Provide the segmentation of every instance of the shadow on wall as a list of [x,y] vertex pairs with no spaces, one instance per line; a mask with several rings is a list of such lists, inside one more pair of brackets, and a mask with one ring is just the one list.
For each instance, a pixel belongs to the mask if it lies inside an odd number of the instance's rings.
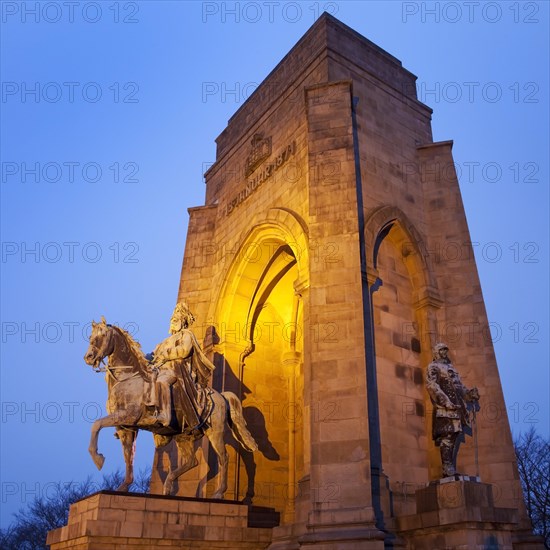
[[[266,459],[273,461],[280,461],[280,456],[270,441],[266,426],[265,416],[257,407],[248,407],[244,406],[242,411],[249,430],[258,445],[258,452],[262,453]],[[211,386],[218,391],[230,391],[237,395],[242,402],[252,391],[238,379],[230,365],[221,354],[215,353],[214,358],[215,369]],[[225,438],[226,444],[232,447],[244,465],[247,477],[247,489],[243,499],[244,503],[251,504],[255,493],[254,489],[256,469],[256,464],[253,453],[245,451],[229,430],[226,430]],[[217,473],[217,462],[215,456],[210,455],[208,464],[209,470],[207,481],[215,477]]]
[[[213,360],[215,368],[212,379],[212,387],[219,392],[231,392],[238,396],[242,403],[253,391],[241,381],[223,355],[215,352]],[[279,454],[269,439],[265,417],[261,410],[253,406],[243,406],[243,413],[248,429],[258,445],[258,450],[268,461],[280,461]],[[247,477],[247,488],[243,502],[248,504],[252,503],[255,493],[254,489],[256,469],[254,454],[243,449],[230,431],[226,429],[225,438],[226,444],[232,447],[244,465]],[[214,327],[209,327],[206,333],[205,346],[219,343],[220,339]],[[217,462],[214,455],[210,454],[208,463],[209,469],[206,482],[217,475]]]
[[[253,406],[244,406],[243,415],[251,434],[258,445],[258,450],[268,461],[280,461],[279,454],[269,439],[265,417],[261,410]],[[215,367],[212,377],[212,387],[219,392],[231,392],[238,396],[242,402],[251,393],[251,389],[242,383],[222,354],[215,353],[213,360]],[[255,492],[254,488],[256,471],[256,464],[253,453],[246,451],[234,437],[231,431],[227,427],[224,436],[226,444],[233,448],[245,467],[247,478],[247,489],[242,501],[248,504],[252,503]],[[169,471],[162,467],[164,463],[164,455],[168,458],[172,470],[178,467],[178,455],[175,442],[171,441],[168,445],[158,451],[156,466],[163,484]],[[206,478],[201,480],[197,487],[196,497],[201,497],[206,483],[215,477],[218,473],[218,466],[217,459],[214,453],[209,453],[208,460],[209,469]],[[205,339],[205,345],[219,343],[219,337],[212,326]],[[199,447],[201,440],[195,442],[195,453]],[[177,479],[174,485],[177,491]]]

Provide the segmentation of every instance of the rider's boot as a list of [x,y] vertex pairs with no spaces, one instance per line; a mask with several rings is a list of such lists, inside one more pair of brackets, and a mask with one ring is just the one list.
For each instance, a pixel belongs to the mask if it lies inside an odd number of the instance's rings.
[[169,427],[171,420],[171,395],[170,388],[166,386],[161,384],[157,384],[158,386],[157,390],[158,400],[157,409],[155,415],[156,422],[164,427]]

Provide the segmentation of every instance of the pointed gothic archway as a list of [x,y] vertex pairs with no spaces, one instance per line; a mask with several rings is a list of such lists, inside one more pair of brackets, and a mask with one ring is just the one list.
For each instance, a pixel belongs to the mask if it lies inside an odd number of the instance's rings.
[[[392,493],[392,516],[414,513],[414,491],[428,481],[437,463],[430,437],[429,399],[425,390],[424,370],[431,357],[432,335],[436,333],[436,310],[441,306],[428,255],[424,254],[423,239],[404,213],[396,207],[386,206],[373,211],[365,226],[367,253],[367,271],[371,284],[370,288],[373,336],[375,355],[371,376],[375,390],[377,435],[373,439],[378,443],[377,466],[387,479]],[[397,425],[406,427],[396,432],[393,428]]]
[[242,399],[244,413],[251,432],[259,444],[259,451],[253,455],[240,452],[235,445],[230,452],[230,466],[228,498],[242,499],[260,505],[271,506],[282,512],[285,521],[292,521],[298,481],[308,469],[304,425],[304,408],[308,406],[304,394],[303,348],[304,342],[304,297],[308,284],[308,244],[304,226],[293,213],[280,209],[270,209],[267,219],[252,224],[252,228],[241,239],[233,262],[220,284],[219,296],[211,308],[219,339],[217,346],[218,389],[234,391]]

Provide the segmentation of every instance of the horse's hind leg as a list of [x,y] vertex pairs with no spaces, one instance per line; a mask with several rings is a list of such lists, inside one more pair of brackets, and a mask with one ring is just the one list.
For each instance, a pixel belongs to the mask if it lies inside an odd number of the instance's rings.
[[174,481],[187,471],[196,466],[199,463],[194,455],[194,440],[188,437],[180,436],[175,438],[178,449],[178,458],[179,466],[175,469],[170,471],[165,481],[163,491],[163,495],[171,495]]
[[138,431],[133,429],[124,429],[122,428],[117,430],[117,434],[121,442],[123,449],[126,468],[125,478],[123,482],[116,490],[119,491],[127,492],[130,486],[133,482],[133,464],[135,453],[135,444]]

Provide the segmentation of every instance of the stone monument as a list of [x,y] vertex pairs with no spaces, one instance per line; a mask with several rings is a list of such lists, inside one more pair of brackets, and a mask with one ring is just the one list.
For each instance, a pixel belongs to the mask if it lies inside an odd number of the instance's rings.
[[[237,111],[217,139],[216,160],[206,173],[206,204],[191,208],[179,295],[187,300],[200,323],[191,328],[215,368],[211,384],[218,392],[233,391],[242,402],[244,418],[259,451],[244,453],[236,441],[228,439],[228,487],[225,496],[234,504],[241,541],[250,541],[249,548],[289,549],[476,548],[537,548],[523,503],[511,434],[492,343],[485,335],[488,323],[452,156],[452,141],[433,142],[430,108],[417,100],[415,78],[400,61],[328,14],[323,14]],[[443,428],[432,423],[433,376],[424,377],[435,344],[444,339],[448,325],[463,327],[465,337],[453,343],[453,361],[460,371],[470,401],[482,403],[473,438],[465,438],[457,456],[455,447],[467,427],[461,414],[446,417],[454,430],[432,439]],[[177,494],[207,499],[215,493],[213,450],[205,443],[195,451],[202,465],[180,477]],[[167,527],[154,535],[169,541],[202,541],[211,528],[218,547],[237,548],[213,517],[210,526],[202,515],[200,533]],[[253,532],[245,525],[246,505],[273,507],[280,515],[280,525]],[[176,459],[175,447],[157,451],[151,490],[159,494]],[[190,504],[154,501],[169,522],[188,512]],[[450,242],[467,248],[451,265],[439,252]],[[485,402],[499,414],[483,415]],[[227,529],[229,509],[219,512]],[[98,516],[106,513],[97,502],[92,508]],[[441,445],[453,455],[440,460]],[[88,513],[77,503],[73,516]]]

